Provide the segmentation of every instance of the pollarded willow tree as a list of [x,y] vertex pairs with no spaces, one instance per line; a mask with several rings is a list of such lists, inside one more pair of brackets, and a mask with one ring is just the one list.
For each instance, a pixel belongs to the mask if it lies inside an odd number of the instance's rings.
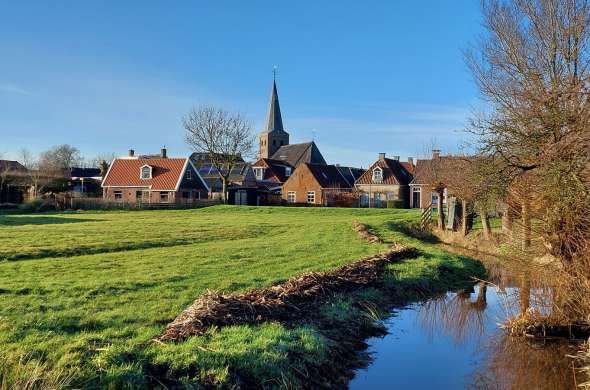
[[[587,211],[590,200],[590,185],[588,180],[590,108],[590,71],[589,66],[590,10],[588,0],[483,0],[482,4],[486,33],[466,54],[467,61],[484,98],[491,105],[491,110],[473,120],[471,130],[479,137],[480,154],[498,163],[498,169],[506,178],[504,191],[514,196],[519,207],[513,212],[521,217],[523,250],[528,248],[532,218],[541,223],[538,233],[546,248],[562,262],[569,274],[581,278],[590,279],[590,256],[588,252],[590,237],[590,216]],[[575,303],[571,302],[570,311],[582,315],[590,314],[590,305],[582,311],[574,308]],[[533,177],[534,185],[526,185]]]
[[191,111],[183,120],[185,131],[185,141],[195,152],[206,153],[210,162],[217,171],[222,184],[223,201],[227,203],[228,198],[227,193],[231,171],[238,163],[242,163],[244,156],[248,156],[252,152],[255,142],[250,123],[241,115],[237,113],[232,113],[223,109],[210,106],[202,106]]

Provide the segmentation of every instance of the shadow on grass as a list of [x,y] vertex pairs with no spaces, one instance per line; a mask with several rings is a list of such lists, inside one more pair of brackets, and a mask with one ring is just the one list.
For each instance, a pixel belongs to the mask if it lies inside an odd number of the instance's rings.
[[441,242],[440,239],[430,232],[429,231],[420,229],[418,225],[396,222],[387,222],[387,228],[391,231],[400,232],[410,237],[415,238],[421,241],[432,244],[436,244]]
[[101,220],[92,219],[70,218],[59,217],[41,216],[27,216],[5,215],[0,215],[0,226],[14,226],[37,225],[62,224],[76,223],[87,222],[95,222]]

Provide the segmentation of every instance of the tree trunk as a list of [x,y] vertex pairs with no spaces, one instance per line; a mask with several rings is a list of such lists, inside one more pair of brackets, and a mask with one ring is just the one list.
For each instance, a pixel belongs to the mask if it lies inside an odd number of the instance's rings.
[[438,216],[437,221],[438,229],[443,230],[444,230],[444,224],[443,203],[443,192],[441,191],[442,192],[438,192],[437,201],[437,212]]
[[228,204],[228,193],[227,184],[228,178],[224,177],[222,177],[222,196],[223,202],[224,204]]
[[512,225],[512,215],[510,211],[508,204],[505,211],[502,214],[502,230],[505,234],[512,235],[513,228]]
[[521,210],[522,226],[523,231],[522,242],[522,250],[525,251],[529,249],[531,245],[531,225],[530,206],[529,199],[525,196],[522,200]]
[[468,222],[468,201],[464,199],[461,200],[462,208],[462,235],[465,236],[467,235],[469,231]]
[[491,237],[491,230],[488,213],[487,212],[484,207],[480,206],[480,216],[485,240],[489,240]]

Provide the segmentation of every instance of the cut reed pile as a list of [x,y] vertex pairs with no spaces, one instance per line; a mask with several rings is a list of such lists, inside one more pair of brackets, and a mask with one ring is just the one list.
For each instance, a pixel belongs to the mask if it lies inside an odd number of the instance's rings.
[[353,225],[354,230],[365,240],[371,243],[379,244],[383,243],[383,240],[371,231],[367,225],[358,222],[354,222]]
[[223,294],[213,291],[209,291],[198,299],[167,326],[163,334],[153,340],[158,341],[181,341],[190,336],[202,334],[211,327],[239,324],[254,324],[266,321],[275,321],[283,323],[296,323],[315,313],[320,304],[326,302],[336,294],[352,292],[364,287],[377,286],[383,283],[384,267],[390,263],[417,256],[418,250],[394,244],[388,252],[365,259],[325,272],[311,272],[292,278],[281,284],[267,288],[254,289],[240,294]]

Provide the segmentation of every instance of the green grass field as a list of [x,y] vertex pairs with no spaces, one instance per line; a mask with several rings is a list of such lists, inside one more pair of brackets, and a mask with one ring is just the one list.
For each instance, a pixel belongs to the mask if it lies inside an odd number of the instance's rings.
[[[57,388],[67,383],[74,387],[95,388],[138,388],[152,386],[165,377],[192,389],[203,379],[224,385],[231,371],[248,372],[255,380],[268,380],[271,386],[290,380],[286,368],[294,364],[290,355],[297,354],[300,363],[306,359],[327,359],[327,346],[318,330],[310,327],[287,329],[277,324],[226,327],[182,343],[163,346],[149,342],[178,314],[208,288],[230,292],[271,285],[303,272],[326,270],[383,250],[393,241],[401,241],[426,249],[425,255],[407,264],[397,265],[401,280],[408,278],[432,281],[440,264],[467,267],[465,259],[442,252],[403,235],[399,230],[400,224],[416,220],[420,216],[413,210],[379,210],[216,206],[197,210],[59,213],[55,214],[0,214],[0,388],[9,388],[25,377],[38,379],[36,386]],[[382,245],[368,244],[360,239],[351,227],[354,220],[370,225],[386,242]]]

